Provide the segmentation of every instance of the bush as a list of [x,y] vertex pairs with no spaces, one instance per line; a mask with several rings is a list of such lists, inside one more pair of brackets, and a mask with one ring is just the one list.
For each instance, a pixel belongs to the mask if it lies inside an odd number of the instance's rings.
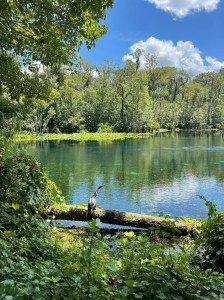
[[224,216],[224,212],[218,212],[215,206],[212,202],[207,201],[206,199],[202,197],[205,203],[209,210],[208,215],[208,219],[203,222],[202,229],[196,240],[196,254],[197,252],[196,259],[200,258],[203,266],[205,268],[211,267],[212,268],[214,267],[219,270],[224,271]]
[[113,126],[112,126],[107,123],[101,123],[98,125],[98,129],[97,132],[100,133],[112,133],[113,131]]
[[[58,261],[61,254],[61,249],[55,245],[51,243],[49,239],[50,229],[42,218],[42,214],[48,211],[48,206],[55,201],[63,199],[55,184],[48,179],[42,167],[35,159],[11,146],[9,139],[5,140],[0,137],[0,238],[0,299],[53,299],[52,294],[52,278],[56,277],[60,269],[60,264]],[[46,294],[43,298],[42,294],[45,290],[46,285]]]
[[160,129],[160,123],[156,121],[150,121],[148,124],[148,126],[149,130],[153,132],[154,131]]
[[35,159],[23,152],[11,146],[9,142],[1,141],[0,144],[0,168],[1,172],[0,181],[0,224],[3,226],[7,225],[7,229],[17,229],[22,224],[32,222],[36,219],[41,218],[41,214],[45,212],[48,206],[55,202],[64,200],[61,193],[53,182],[48,179],[42,167]]

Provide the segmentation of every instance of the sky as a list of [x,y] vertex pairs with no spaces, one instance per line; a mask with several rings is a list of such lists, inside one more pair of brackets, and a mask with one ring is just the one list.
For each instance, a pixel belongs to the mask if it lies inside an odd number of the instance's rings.
[[144,55],[149,53],[156,55],[159,66],[172,66],[196,74],[208,71],[217,71],[224,66],[224,0],[114,0],[114,7],[108,10],[106,20],[108,27],[108,32],[96,44],[95,48],[88,50],[83,48],[80,53],[86,60],[95,64],[101,64],[106,60],[110,60],[115,63],[123,64],[126,59],[134,60],[133,55],[136,49],[141,49],[143,53],[141,57],[141,67],[144,68]]

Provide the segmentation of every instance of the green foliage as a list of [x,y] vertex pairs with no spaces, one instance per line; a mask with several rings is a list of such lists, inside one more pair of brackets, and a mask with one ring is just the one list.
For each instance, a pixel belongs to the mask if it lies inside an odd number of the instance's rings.
[[95,41],[105,33],[107,29],[106,25],[102,21],[106,15],[106,9],[112,6],[113,0],[99,0],[96,3],[90,0],[84,1],[53,1],[49,0],[45,1],[41,0],[33,1],[21,1],[11,0],[3,2],[1,6],[0,22],[1,40],[1,47],[0,51],[11,51],[17,55],[21,55],[29,63],[32,59],[40,61],[45,64],[59,61],[63,63],[71,62],[71,59],[83,43],[89,48],[95,44]]
[[110,125],[106,123],[107,124],[101,123],[98,125],[98,129],[97,132],[100,133],[112,133],[113,131],[113,126]]
[[[107,31],[107,27],[104,21],[106,17],[106,9],[113,6],[113,0],[100,0],[96,3],[91,0],[83,1],[54,1],[48,0],[26,1],[8,0],[1,4],[0,21],[1,42],[0,53],[0,128],[11,130],[22,130],[34,131],[38,133],[49,132],[58,132],[62,131],[71,132],[76,132],[85,129],[83,125],[84,119],[82,114],[75,108],[77,101],[73,101],[72,106],[63,97],[63,90],[59,94],[58,89],[63,82],[65,73],[60,72],[61,64],[67,72],[68,66],[74,65],[77,61],[78,57],[76,53],[84,43],[88,49],[94,46],[96,41]],[[51,92],[48,88],[52,79],[45,76],[41,72],[42,68],[51,65],[54,75],[58,75],[56,85],[51,86]],[[52,95],[53,89],[58,93],[66,104],[61,106]]]
[[3,140],[0,144],[0,168],[1,172],[0,183],[0,192],[1,220],[1,225],[9,230],[14,230],[19,226],[30,226],[30,224],[35,223],[37,219],[41,217],[41,214],[45,212],[48,206],[54,202],[61,201],[63,198],[53,182],[49,180],[43,170],[43,167],[33,158],[22,152],[15,149]]
[[[44,223],[42,217],[44,213],[48,212],[50,204],[63,199],[62,195],[57,189],[54,183],[49,180],[43,170],[43,168],[36,160],[12,147],[9,137],[6,139],[1,136],[0,145],[0,215],[0,299],[30,299],[32,294],[37,299],[42,299],[40,290],[42,286],[48,285],[52,282],[51,278],[56,275],[59,265],[55,267],[56,263],[53,260],[56,254],[59,258],[60,248],[49,243],[49,229]],[[51,298],[51,289],[46,290],[46,297]]]
[[203,271],[197,266],[191,265],[190,250],[189,246],[161,243],[150,243],[147,235],[140,235],[136,236],[133,232],[129,232],[119,237],[107,235],[103,237],[93,223],[91,227],[91,234],[87,235],[82,231],[78,233],[55,230],[51,233],[50,240],[45,239],[40,245],[42,252],[41,258],[35,255],[30,263],[28,258],[24,259],[24,254],[14,254],[8,246],[13,240],[5,235],[0,241],[3,255],[0,264],[0,284],[2,297],[10,296],[14,299],[89,299],[172,299],[221,299],[224,289],[222,274],[214,274],[210,271]]
[[198,236],[196,242],[196,248],[197,258],[201,260],[201,264],[205,267],[215,268],[218,270],[224,271],[224,234],[223,236],[224,228],[224,212],[218,212],[214,204],[203,197],[200,197],[205,201],[206,206],[207,206],[209,211],[208,215],[208,219],[202,223],[202,231]]
[[64,140],[85,141],[108,141],[130,139],[146,138],[150,136],[150,134],[148,133],[141,134],[129,133],[115,133],[111,132],[103,133],[98,132],[94,133],[90,133],[87,131],[83,131],[79,133],[69,134],[37,134],[23,133],[15,134],[14,139],[14,141],[18,142],[41,141],[57,141]]
[[[118,270],[122,283],[119,291],[124,298],[120,299],[215,299],[219,297],[220,293],[223,289],[222,276],[211,278],[206,272],[202,272],[198,267],[192,267],[190,263],[190,250],[180,244],[167,244],[164,242],[161,244],[149,243],[147,237],[143,235],[137,237],[128,233],[126,237],[118,241],[118,247],[122,254],[118,260],[119,270]],[[217,279],[217,284],[214,290],[210,285],[210,279],[214,283]]]
[[[14,59],[13,56],[8,53],[0,53],[0,62],[1,60],[0,69],[0,128],[7,130],[20,130],[26,123],[30,123],[30,120],[27,120],[27,116],[32,112],[36,112],[36,107],[40,107],[43,102],[48,98],[49,94],[49,87],[47,82],[48,81],[44,80],[34,69],[32,75],[23,72],[20,64],[18,60]],[[29,130],[32,130],[33,128],[28,127]]]
[[[156,131],[161,128],[172,130],[176,128],[199,130],[215,128],[222,129],[224,122],[223,97],[222,93],[223,87],[223,73],[202,74],[193,79],[186,72],[180,72],[174,68],[168,67],[151,69],[147,71],[138,69],[135,63],[128,61],[124,67],[118,68],[107,62],[100,66],[95,66],[84,62],[81,70],[68,71],[68,67],[58,64],[48,67],[41,74],[33,70],[31,74],[24,74],[19,64],[14,62],[13,58],[8,54],[2,53],[0,57],[4,63],[0,66],[0,127],[10,130],[14,129],[39,133],[75,133],[85,131],[96,132],[101,124],[109,124],[115,132],[129,132],[144,133],[150,131]],[[102,127],[100,130],[110,130]]]
[[154,130],[158,130],[160,127],[160,126],[159,122],[155,121],[150,121],[148,125],[148,126],[151,132],[152,131],[153,133]]

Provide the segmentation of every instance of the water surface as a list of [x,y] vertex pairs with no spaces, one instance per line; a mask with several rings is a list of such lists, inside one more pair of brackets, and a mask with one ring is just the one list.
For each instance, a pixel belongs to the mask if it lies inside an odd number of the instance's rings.
[[36,157],[45,167],[50,178],[54,180],[65,196],[67,203],[84,203],[99,185],[105,185],[98,196],[97,203],[106,209],[115,209],[133,212],[151,214],[153,210],[160,211],[177,216],[187,216],[196,218],[205,217],[207,211],[203,201],[198,197],[201,195],[216,203],[219,210],[224,210],[224,138],[220,135],[212,135],[194,136],[173,135],[167,136],[163,135],[145,139],[106,142],[45,141],[39,142],[34,142],[24,146],[28,152]]

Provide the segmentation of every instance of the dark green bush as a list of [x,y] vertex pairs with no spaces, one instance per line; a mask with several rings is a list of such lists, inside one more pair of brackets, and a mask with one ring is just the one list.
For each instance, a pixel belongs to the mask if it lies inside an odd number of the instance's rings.
[[200,258],[202,265],[206,268],[215,268],[218,270],[224,271],[224,212],[218,212],[214,204],[210,202],[203,198],[208,209],[209,210],[208,215],[208,219],[203,222],[201,231],[197,238],[196,243],[196,250],[197,256],[196,254],[197,259]]
[[41,286],[46,286],[46,299],[52,299],[52,293],[50,285],[52,284],[51,276],[55,277],[60,268],[58,260],[61,254],[60,248],[49,242],[50,227],[46,226],[42,216],[43,213],[47,212],[49,205],[58,200],[62,200],[61,194],[57,189],[54,183],[48,179],[42,167],[36,160],[25,153],[13,147],[10,141],[10,137],[4,138],[0,137],[0,299],[44,299],[41,294],[45,289],[41,290]]
[[42,213],[44,213],[49,205],[56,201],[62,199],[61,193],[57,189],[54,183],[48,179],[41,165],[33,158],[25,153],[14,148],[4,141],[1,141],[0,146],[0,201],[1,213],[0,211],[1,218],[0,223],[8,228],[17,229],[20,223],[24,224],[30,222],[32,223],[36,218],[40,218]]

